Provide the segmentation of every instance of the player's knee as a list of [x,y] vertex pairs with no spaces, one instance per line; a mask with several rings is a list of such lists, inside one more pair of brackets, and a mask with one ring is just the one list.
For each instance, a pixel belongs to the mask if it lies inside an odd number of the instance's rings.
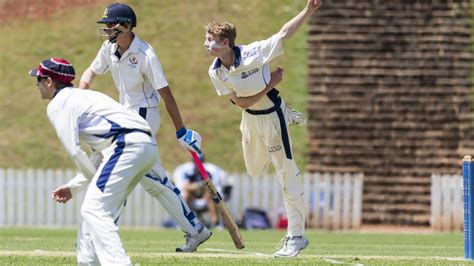
[[94,223],[95,218],[97,215],[96,211],[93,210],[93,207],[88,204],[83,204],[80,210],[80,213],[85,222],[90,223],[88,224]]
[[304,192],[304,190],[302,186],[297,185],[293,184],[289,185],[284,184],[282,188],[283,189],[283,193],[285,196],[287,198],[295,200],[300,198],[303,196]]
[[151,180],[151,179],[146,177],[142,179],[140,183],[143,187],[146,192],[153,197],[158,197],[166,188],[163,184],[158,181]]
[[263,168],[251,167],[247,167],[247,174],[250,176],[255,178],[258,177],[262,176],[264,173],[264,168],[262,169]]

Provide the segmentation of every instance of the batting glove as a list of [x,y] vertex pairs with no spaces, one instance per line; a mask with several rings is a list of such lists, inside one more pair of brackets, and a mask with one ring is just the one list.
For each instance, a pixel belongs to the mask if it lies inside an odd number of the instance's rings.
[[196,132],[187,128],[183,127],[176,132],[176,135],[179,143],[186,149],[198,153],[196,154],[201,154],[201,141],[202,139],[200,135]]

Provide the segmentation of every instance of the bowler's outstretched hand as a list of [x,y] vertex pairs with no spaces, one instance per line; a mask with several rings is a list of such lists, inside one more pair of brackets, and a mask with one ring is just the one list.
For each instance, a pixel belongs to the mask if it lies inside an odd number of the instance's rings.
[[307,7],[309,11],[313,12],[317,10],[321,5],[322,4],[322,0],[308,0]]

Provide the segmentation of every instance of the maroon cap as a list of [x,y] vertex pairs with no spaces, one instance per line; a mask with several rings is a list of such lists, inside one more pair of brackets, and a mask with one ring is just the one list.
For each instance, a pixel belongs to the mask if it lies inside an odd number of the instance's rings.
[[45,60],[41,62],[39,66],[35,69],[30,70],[29,75],[37,77],[50,77],[52,80],[60,82],[64,84],[70,84],[74,80],[75,76],[75,71],[72,65],[66,59],[58,58],[51,58]]

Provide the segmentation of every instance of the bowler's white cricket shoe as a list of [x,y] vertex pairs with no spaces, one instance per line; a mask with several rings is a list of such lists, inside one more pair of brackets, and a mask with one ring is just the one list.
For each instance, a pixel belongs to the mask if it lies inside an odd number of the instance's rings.
[[204,225],[203,228],[198,234],[194,235],[185,234],[186,242],[186,243],[181,246],[176,248],[176,252],[194,252],[200,244],[204,243],[206,241],[211,237],[212,233],[212,232],[208,230]]
[[289,258],[296,257],[299,253],[302,250],[306,248],[309,244],[309,242],[305,237],[301,236],[295,236],[291,237],[286,237],[281,241],[284,241],[283,246],[280,250],[276,251],[273,256],[276,258]]

